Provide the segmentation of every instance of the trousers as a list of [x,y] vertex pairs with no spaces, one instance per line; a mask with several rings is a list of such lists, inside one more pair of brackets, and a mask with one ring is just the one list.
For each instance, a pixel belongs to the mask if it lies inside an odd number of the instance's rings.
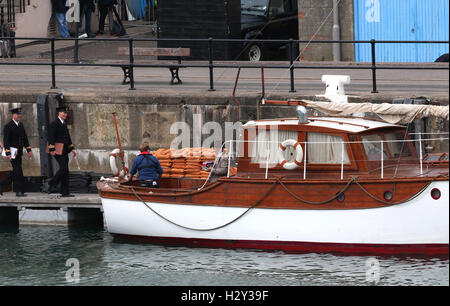
[[55,16],[57,21],[58,27],[61,37],[66,38],[70,37],[70,34],[68,30],[68,27],[65,13],[55,13]]
[[61,194],[65,195],[70,193],[69,192],[69,165],[68,167],[69,159],[68,154],[65,154],[61,155],[53,155],[56,160],[59,166],[59,168],[55,175],[50,179],[49,184],[53,187],[57,185],[59,182],[61,185]]
[[15,159],[11,159],[11,163],[13,170],[0,184],[1,191],[5,187],[9,185],[12,180],[13,183],[13,191],[17,193],[20,192],[24,192],[25,190],[25,180],[23,174],[22,165],[22,161],[21,156],[17,156]]

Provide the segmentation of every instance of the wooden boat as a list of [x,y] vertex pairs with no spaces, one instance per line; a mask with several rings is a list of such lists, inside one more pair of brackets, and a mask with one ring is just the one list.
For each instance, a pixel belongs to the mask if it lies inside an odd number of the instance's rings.
[[[413,254],[449,256],[449,184],[448,153],[422,155],[424,138],[414,139],[409,135],[405,126],[372,119],[345,116],[337,117],[306,117],[251,121],[243,126],[242,138],[230,145],[230,156],[237,155],[237,174],[223,177],[214,182],[187,178],[164,178],[160,180],[160,188],[140,188],[136,182],[122,183],[115,179],[102,179],[98,184],[108,231],[114,236],[161,244],[232,248],[244,248],[298,252],[325,252],[374,255]],[[308,102],[288,101],[288,105],[308,106]],[[448,136],[434,140],[448,142]]]

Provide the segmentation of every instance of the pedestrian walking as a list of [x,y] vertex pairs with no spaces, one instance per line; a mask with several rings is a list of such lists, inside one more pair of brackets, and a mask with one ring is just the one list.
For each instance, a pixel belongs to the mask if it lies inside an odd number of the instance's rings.
[[59,183],[61,184],[61,188],[60,192],[62,197],[74,197],[74,195],[69,193],[69,153],[72,153],[75,158],[76,154],[67,126],[68,107],[58,107],[56,110],[58,114],[58,118],[49,125],[47,138],[49,154],[55,158],[59,166],[59,169],[55,175],[44,183],[43,191],[47,193],[56,188]]
[[66,4],[67,0],[52,0],[52,10],[55,15],[57,21],[58,27],[61,37],[66,38],[70,37],[70,32],[69,34],[66,16],[66,13],[69,8]]
[[99,25],[97,34],[104,34],[104,29],[106,17],[107,16],[109,11],[113,12],[112,11],[113,6],[116,4],[116,0],[98,0],[98,6],[100,15],[99,18]]
[[91,28],[91,18],[92,14],[95,10],[95,7],[94,0],[79,0],[80,6],[80,19],[79,28],[81,28],[82,20],[83,22],[83,17],[85,17],[85,33],[86,33],[88,37],[95,37],[95,34],[92,33]]
[[21,121],[22,119],[21,108],[15,108],[11,110],[12,120],[4,126],[3,134],[4,138],[3,140],[6,157],[10,160],[13,170],[0,184],[0,195],[2,195],[4,187],[8,186],[12,179],[13,185],[13,191],[16,192],[16,196],[21,197],[26,196],[25,192],[25,180],[23,175],[22,164],[23,149],[25,148],[30,158],[32,157],[32,152],[25,129]]

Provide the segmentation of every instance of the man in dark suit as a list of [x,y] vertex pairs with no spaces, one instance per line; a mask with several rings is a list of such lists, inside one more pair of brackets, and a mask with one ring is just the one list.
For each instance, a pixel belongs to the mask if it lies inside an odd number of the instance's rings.
[[94,11],[95,11],[95,7],[94,0],[79,0],[80,8],[80,19],[79,28],[81,28],[82,20],[83,22],[83,18],[85,15],[85,31],[89,38],[90,37],[95,37],[96,35],[91,32],[91,16]]
[[104,34],[104,28],[106,16],[107,16],[109,11],[112,10],[113,6],[115,5],[117,1],[115,0],[99,0],[98,3],[99,10],[100,14],[99,21],[99,28],[97,34],[99,35]]
[[21,108],[16,108],[11,110],[12,116],[12,120],[4,126],[4,138],[3,140],[6,157],[10,160],[13,170],[0,184],[0,195],[2,195],[3,188],[8,185],[12,178],[13,184],[13,189],[16,193],[16,196],[20,197],[27,196],[24,192],[25,184],[22,167],[22,163],[23,149],[25,148],[30,158],[32,157],[32,153],[24,126],[21,122],[22,117],[21,112]]
[[[56,187],[61,182],[61,197],[75,197],[69,191],[69,166],[68,168],[69,159],[68,154],[72,151],[73,157],[77,156],[68,130],[66,121],[68,113],[67,107],[58,107],[57,110],[58,114],[58,118],[49,125],[47,138],[48,142],[49,153],[55,158],[59,166],[59,169],[53,177],[44,183],[44,192],[48,192]],[[61,152],[57,152],[60,143],[63,148]]]

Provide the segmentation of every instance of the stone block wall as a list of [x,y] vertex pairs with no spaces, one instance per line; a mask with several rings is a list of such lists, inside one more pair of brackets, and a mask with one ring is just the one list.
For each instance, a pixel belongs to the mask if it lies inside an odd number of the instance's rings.
[[[326,40],[332,40],[333,18],[333,0],[298,0],[299,27],[299,40],[311,40],[315,41]],[[338,5],[339,11],[340,40],[354,40],[353,9],[353,0],[341,0]],[[333,61],[332,44],[324,43],[309,43],[311,44],[302,43],[299,48],[301,53],[300,59],[310,61]],[[352,43],[341,44],[341,61],[354,61],[354,48]]]

